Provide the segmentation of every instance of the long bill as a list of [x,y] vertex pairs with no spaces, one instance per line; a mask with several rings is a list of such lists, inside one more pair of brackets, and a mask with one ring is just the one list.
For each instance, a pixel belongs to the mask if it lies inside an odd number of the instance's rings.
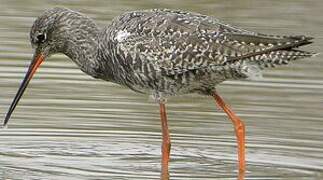
[[44,61],[45,57],[42,53],[36,53],[34,56],[32,61],[29,67],[24,79],[21,84],[15,97],[6,115],[3,125],[5,128],[14,110],[23,94],[30,81],[38,68],[41,64]]

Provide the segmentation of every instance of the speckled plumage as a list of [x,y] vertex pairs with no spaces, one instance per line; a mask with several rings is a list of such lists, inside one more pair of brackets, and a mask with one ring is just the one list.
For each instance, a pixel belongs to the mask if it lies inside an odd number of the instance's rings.
[[49,56],[56,53],[63,53],[73,60],[84,72],[94,77],[120,84],[128,87],[135,91],[154,95],[159,104],[162,130],[162,138],[161,179],[169,179],[168,165],[169,165],[171,143],[168,127],[165,102],[166,96],[196,92],[213,96],[217,104],[226,113],[233,124],[237,140],[239,172],[238,179],[243,179],[246,168],[245,155],[245,127],[243,122],[230,108],[218,94],[215,90],[216,85],[228,79],[240,79],[251,78],[260,74],[263,68],[286,64],[290,61],[314,55],[313,53],[296,50],[297,47],[311,43],[311,38],[303,36],[272,36],[251,32],[224,24],[213,17],[180,11],[164,10],[149,10],[126,13],[115,18],[110,25],[105,28],[101,29],[89,18],[77,12],[64,8],[55,8],[47,11],[37,18],[31,29],[30,35],[31,43],[35,51],[30,65],[4,120],[3,126],[6,126],[13,112],[34,74],[44,60]]
[[125,13],[115,18],[109,26],[99,29],[91,19],[79,13],[63,8],[55,8],[47,11],[36,20],[31,31],[31,38],[32,44],[37,46],[34,40],[39,31],[46,32],[48,38],[47,44],[36,48],[52,47],[41,51],[48,54],[63,53],[70,57],[85,72],[94,77],[114,82],[128,87],[137,92],[151,93],[159,97],[196,92],[208,94],[214,90],[217,84],[229,79],[243,79],[258,75],[263,68],[286,64],[290,61],[312,56],[313,53],[296,50],[297,47],[311,43],[312,38],[303,36],[278,36],[261,34],[245,30],[225,24],[213,17],[193,13],[163,9],[148,10]]

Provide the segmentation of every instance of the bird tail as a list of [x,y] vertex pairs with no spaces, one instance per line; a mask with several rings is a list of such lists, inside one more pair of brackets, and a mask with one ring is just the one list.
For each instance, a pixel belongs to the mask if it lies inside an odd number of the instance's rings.
[[257,55],[249,58],[249,63],[256,64],[262,69],[267,68],[275,67],[278,65],[285,65],[292,61],[305,58],[314,56],[318,54],[318,53],[309,52],[300,50],[292,49],[290,50],[283,50],[273,51],[269,53],[260,55]]
[[250,58],[248,60],[244,60],[240,65],[239,70],[239,74],[248,79],[253,80],[257,80],[262,79],[262,70],[266,68],[272,68],[281,65],[286,65],[291,61],[301,59],[318,55],[318,53],[309,52],[298,50],[293,49],[291,50],[284,50],[274,51],[267,54],[258,55]]
[[288,46],[270,50],[269,52],[258,53],[241,60],[240,61],[240,73],[247,78],[252,79],[259,79],[259,77],[262,77],[262,70],[266,68],[272,68],[281,65],[285,65],[292,61],[296,60],[315,56],[320,53],[309,52],[296,49],[300,46],[302,46],[313,43],[312,42],[313,37],[296,36],[283,37],[290,40],[293,40],[299,43],[291,44]]

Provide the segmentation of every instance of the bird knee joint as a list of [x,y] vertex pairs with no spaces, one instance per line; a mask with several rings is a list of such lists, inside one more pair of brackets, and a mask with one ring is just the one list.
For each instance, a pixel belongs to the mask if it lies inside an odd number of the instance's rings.
[[240,121],[237,123],[236,130],[238,133],[241,133],[245,131],[245,124],[241,121]]

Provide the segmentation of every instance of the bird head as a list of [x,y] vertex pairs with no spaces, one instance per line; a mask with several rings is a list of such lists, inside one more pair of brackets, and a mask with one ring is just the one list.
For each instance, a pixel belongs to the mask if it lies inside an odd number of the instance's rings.
[[68,9],[64,8],[53,8],[45,12],[35,20],[30,32],[30,41],[34,51],[33,57],[26,74],[24,79],[21,84],[15,97],[6,115],[3,126],[6,127],[11,115],[23,94],[25,90],[36,71],[40,66],[45,59],[51,55],[56,53],[63,52],[63,49],[66,42],[67,35],[64,30],[66,27],[59,27],[65,20],[68,21],[68,19],[63,19],[71,15],[80,15]]
[[48,57],[53,54],[60,53],[64,52],[64,48],[66,47],[66,42],[71,38],[71,30],[77,19],[83,16],[83,15],[73,11],[66,8],[54,8],[46,11],[35,20],[31,28],[30,33],[30,41],[34,51],[35,59],[39,56]]

